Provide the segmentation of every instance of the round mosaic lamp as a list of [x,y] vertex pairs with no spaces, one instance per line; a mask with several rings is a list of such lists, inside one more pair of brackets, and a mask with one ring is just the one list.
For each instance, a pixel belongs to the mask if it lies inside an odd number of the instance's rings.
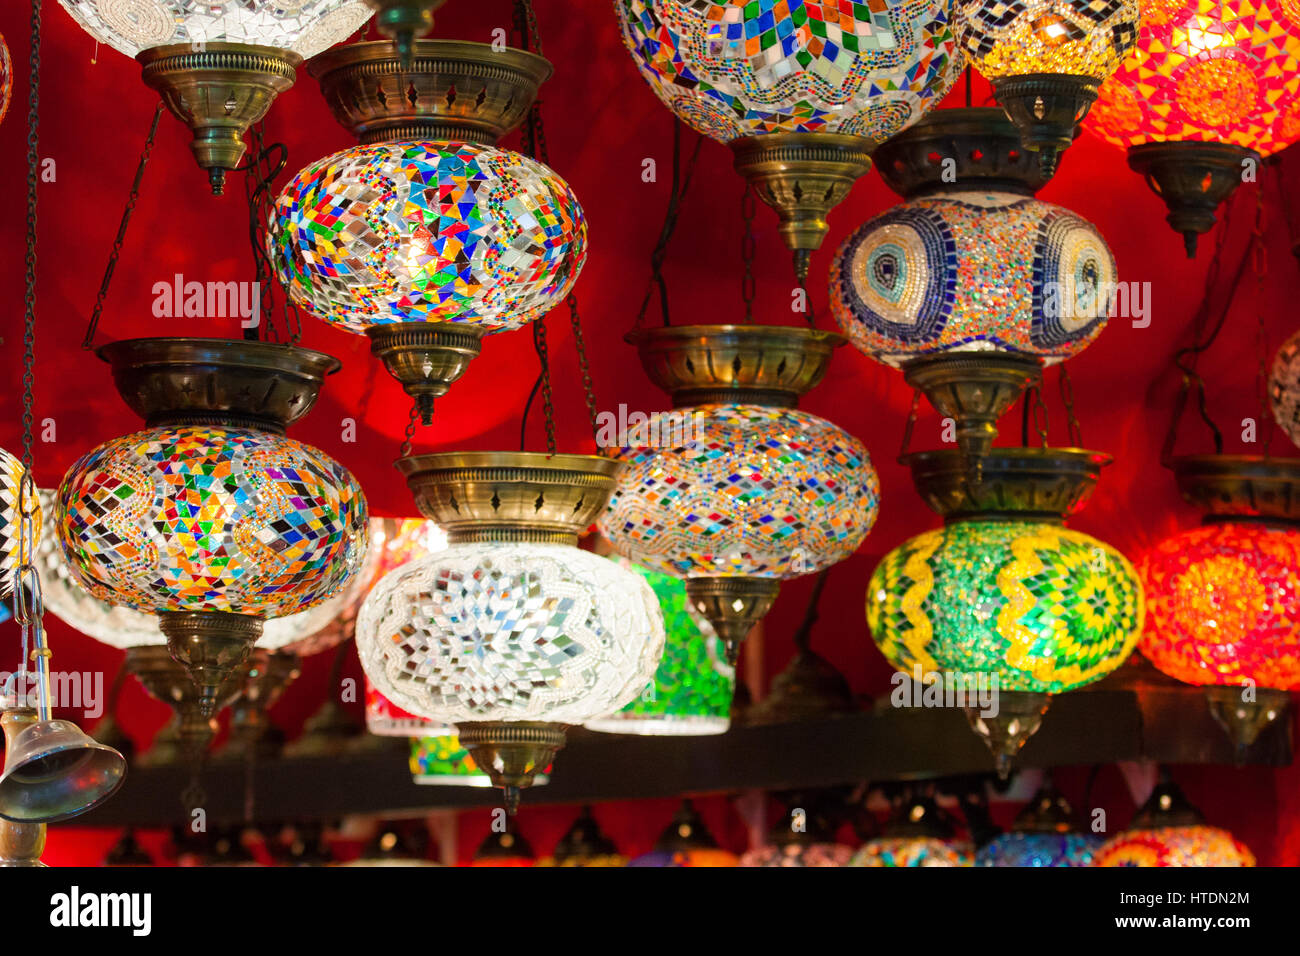
[[343,590],[360,568],[367,548],[367,505],[362,491],[349,472],[323,452],[284,436],[284,428],[310,410],[326,375],[338,367],[331,357],[296,347],[214,339],[132,339],[103,346],[98,353],[112,365],[116,389],[146,421],[146,430],[107,441],[75,462],[63,479],[56,511],[57,533],[72,575],[93,597],[107,603],[155,614],[173,655],[188,667],[210,717],[220,688],[263,631],[263,620],[310,610]]
[[612,562],[576,548],[577,539],[604,506],[620,464],[598,456],[469,452],[420,456],[399,461],[423,513],[446,531],[450,543],[444,551],[399,567],[384,577],[367,598],[358,620],[357,647],[366,675],[386,698],[414,715],[456,727],[462,744],[505,793],[507,808],[514,811],[520,792],[565,743],[565,725],[580,724],[616,710],[633,700],[652,679],[664,647],[664,622],[653,592],[643,579]]
[[788,794],[782,799],[786,804],[786,815],[769,832],[766,844],[750,850],[741,857],[738,866],[743,867],[834,867],[847,865],[853,854],[853,848],[836,840],[837,825],[814,796],[807,794]]
[[[24,494],[24,480],[27,471],[21,460],[0,447],[0,599],[8,598],[13,592],[17,570],[31,554],[32,542],[40,542],[43,521],[42,510],[37,503],[30,500],[30,493]],[[23,543],[22,526],[25,511],[31,518],[31,542]]]
[[617,712],[584,724],[588,730],[626,734],[687,736],[719,734],[727,732],[735,686],[735,670],[727,661],[725,644],[716,634],[711,623],[690,604],[683,581],[675,576],[642,568],[622,558],[616,558],[620,565],[644,578],[654,591],[664,617],[666,638],[664,654],[652,682],[636,699]]
[[1207,826],[1201,813],[1187,801],[1180,788],[1167,779],[1161,782],[1134,818],[1129,828],[1096,850],[1092,866],[1104,867],[1253,867],[1257,863],[1251,850],[1226,830]]
[[981,75],[990,80],[997,100],[1020,130],[1025,148],[1043,152],[1043,165],[1050,175],[1059,154],[1071,144],[1076,128],[1097,98],[1099,85],[1114,73],[1137,40],[1140,0],[956,0],[953,14],[958,45]]
[[1090,866],[1095,853],[1104,840],[1101,836],[1080,830],[1068,801],[1048,782],[1033,797],[1017,816],[1011,830],[992,839],[977,851],[974,865],[985,867],[1071,867]]
[[928,794],[907,794],[897,801],[881,834],[865,842],[847,864],[856,867],[967,867],[973,865],[969,845],[955,841],[952,824]]
[[2,121],[7,112],[12,92],[12,78],[13,74],[12,61],[9,50],[2,34],[0,34],[0,121]]
[[877,216],[850,235],[835,254],[830,273],[830,311],[858,350],[876,360],[902,369],[908,383],[923,390],[941,415],[956,421],[958,445],[975,458],[992,446],[998,419],[1041,374],[1042,367],[1070,358],[1093,342],[1105,326],[1117,277],[1114,258],[1096,227],[1067,209],[1033,198],[1047,178],[1042,154],[1025,151],[1015,128],[997,109],[937,110],[877,152],[882,177],[907,200]]
[[1294,503],[1300,486],[1300,461],[1250,456],[1204,455],[1173,458],[1170,464],[1183,497],[1205,513],[1202,526],[1178,532],[1148,550],[1139,563],[1148,598],[1148,623],[1140,644],[1141,651],[1160,671],[1178,680],[1205,688],[1211,712],[1230,736],[1241,759],[1263,729],[1288,711],[1291,691],[1300,689],[1300,643],[1294,623],[1300,618],[1300,511]]
[[481,349],[483,336],[519,328],[536,320],[570,293],[587,256],[587,229],[582,210],[569,185],[544,163],[494,145],[523,119],[552,66],[544,58],[518,50],[496,51],[488,44],[418,40],[412,67],[405,70],[387,42],[350,44],[322,56],[311,65],[335,117],[363,143],[307,165],[283,189],[275,202],[266,248],[291,299],[327,323],[370,338],[372,350],[413,399],[423,421],[430,424],[435,399],[445,393]]
[[200,167],[207,171],[213,194],[223,193],[226,173],[237,168],[245,152],[244,133],[265,116],[276,96],[293,85],[299,63],[354,33],[372,13],[360,0],[242,0],[238,3],[197,4],[190,0],[60,0],[60,4],[94,39],[136,59],[142,65],[144,82],[159,92],[170,111],[193,131],[191,148]]
[[782,579],[814,573],[853,554],[876,520],[879,504],[879,482],[863,444],[830,422],[795,408],[799,396],[821,381],[832,350],[844,340],[835,334],[785,326],[675,326],[643,331],[632,336],[649,376],[673,397],[674,410],[654,420],[656,434],[643,446],[634,435],[620,454],[627,463],[598,527],[620,554],[649,569],[683,578],[690,601],[712,624],[734,662],[743,638],[771,607]]
[[[921,683],[939,682],[945,694],[963,691],[961,702],[974,730],[990,744],[1000,774],[1007,775],[1015,755],[1039,726],[1052,696],[1093,683],[1121,665],[1134,650],[1143,622],[1143,595],[1136,573],[1124,555],[1094,537],[1063,527],[1064,518],[1081,508],[1109,457],[1077,449],[999,448],[984,459],[982,483],[972,484],[960,450],[912,453],[904,458],[924,499],[946,519],[943,527],[914,537],[886,555],[874,571],[867,588],[866,618],[877,647],[898,671]],[[980,688],[997,688],[997,714],[988,713],[975,699]]]
[[818,248],[828,229],[826,215],[870,168],[874,147],[907,127],[943,98],[960,70],[947,0],[881,4],[740,2],[692,3],[681,0],[616,0],[625,45],[644,79],[670,111],[699,132],[733,147],[736,168],[778,214],[781,234],[794,255],[797,276],[806,278],[811,250]]
[[1127,152],[1129,165],[1144,177],[1169,208],[1168,224],[1183,235],[1189,258],[1195,255],[1197,237],[1213,227],[1216,208],[1244,179],[1256,176],[1260,161],[1300,139],[1300,18],[1292,0],[1142,0],[1142,21],[1135,50],[1105,85],[1090,115],[1089,128]]
[[628,860],[618,849],[615,843],[602,831],[589,806],[584,806],[578,817],[557,843],[552,855],[538,860],[536,865],[542,867],[624,867]]
[[[1274,356],[1268,384],[1271,412],[1276,423],[1285,432],[1292,442],[1300,446],[1300,333],[1296,333],[1285,341]],[[1294,249],[1300,256],[1300,240]]]
[[658,839],[653,850],[631,860],[627,865],[633,867],[734,867],[740,862],[735,855],[720,848],[691,801],[687,798],[682,804],[672,821]]

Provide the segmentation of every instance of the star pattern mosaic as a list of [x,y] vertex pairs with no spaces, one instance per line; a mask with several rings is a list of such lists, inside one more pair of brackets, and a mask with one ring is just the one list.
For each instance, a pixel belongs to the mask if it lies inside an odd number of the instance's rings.
[[1257,861],[1249,848],[1226,831],[1208,826],[1184,826],[1131,831],[1121,834],[1098,850],[1092,865],[1100,867],[1254,867]]
[[625,43],[643,77],[666,106],[697,131],[723,142],[742,136],[779,132],[837,132],[862,136],[878,144],[911,124],[943,98],[960,71],[947,0],[895,0],[890,3],[798,0],[614,0]]
[[358,571],[367,549],[367,504],[359,484],[343,466],[313,447],[268,432],[212,426],[177,426],[151,429],[111,440],[81,458],[65,476],[59,495],[56,526],[67,563],[81,585],[100,601],[146,611],[218,611],[275,617],[306,611],[336,594]]
[[1093,865],[1094,856],[1104,840],[1099,836],[1088,833],[1043,833],[1014,831],[1001,834],[979,849],[975,857],[975,865],[983,867],[1084,867]]
[[60,4],[79,25],[99,41],[133,58],[143,50],[167,45],[228,42],[258,45],[292,50],[306,59],[355,33],[373,12],[362,0],[59,0]]
[[1142,23],[1136,48],[1110,80],[1102,85],[1099,99],[1089,112],[1088,128],[1119,147],[1166,141],[1205,141],[1235,144],[1269,156],[1300,138],[1300,3],[1295,0],[1142,0]]
[[1189,529],[1163,541],[1144,555],[1139,565],[1148,600],[1148,622],[1140,644],[1141,651],[1159,670],[1185,683],[1197,685],[1240,685],[1249,680],[1259,687],[1286,690],[1300,689],[1300,531],[1290,528],[1226,522]]
[[843,331],[861,352],[894,367],[919,355],[956,351],[1003,351],[1039,356],[1049,365],[1076,354],[1097,338],[1108,319],[1118,280],[1114,258],[1097,228],[1065,208],[1020,195],[971,191],[913,200],[885,211],[852,233],[837,251],[830,270],[830,310]]
[[622,450],[626,465],[598,526],[620,554],[645,567],[682,577],[744,575],[783,579],[816,572],[853,554],[875,522],[879,507],[879,482],[864,445],[839,427],[803,411],[742,404],[721,404],[680,410],[701,423],[696,440],[678,447]]
[[1115,549],[1087,535],[1055,525],[1012,521],[963,521],[914,537],[884,557],[871,577],[867,592],[867,622],[878,648],[897,670],[911,676],[918,665],[923,674],[996,675],[999,690],[1060,693],[1094,682],[1124,662],[1134,650],[1143,622],[1143,597],[1140,583],[1129,561]]
[[336,153],[303,169],[281,192],[272,211],[266,246],[280,278],[295,302],[321,319],[354,332],[391,323],[458,323],[493,332],[519,328],[546,313],[570,292],[586,259],[587,229],[582,209],[568,185],[547,167],[518,153],[486,146],[422,142],[362,146]]
[[1140,0],[957,0],[953,9],[958,44],[974,67],[987,79],[1041,73],[1088,76],[1101,81],[1112,75],[1137,41]]
[[725,733],[730,726],[730,714],[735,686],[735,670],[727,661],[724,643],[717,635],[711,623],[688,601],[683,581],[678,577],[642,568],[622,558],[613,557],[623,566],[646,580],[655,594],[664,617],[666,638],[665,650],[652,682],[630,703],[616,713],[587,723],[588,729],[613,733],[659,735],[700,735]]
[[653,591],[644,580],[604,558],[563,544],[453,544],[440,554],[402,566],[381,579],[363,605],[357,628],[358,651],[368,678],[385,697],[412,714],[450,725],[471,721],[520,720],[581,723],[625,706],[651,682],[664,648],[664,622]]
[[[32,555],[32,543],[24,550],[20,542],[21,534],[22,511],[20,504],[22,497],[22,480],[25,470],[21,460],[4,449],[0,449],[0,598],[9,596],[13,591],[16,572],[24,556],[21,552],[25,550],[28,556]],[[39,507],[29,509],[32,513],[32,542],[40,541],[42,517]]]

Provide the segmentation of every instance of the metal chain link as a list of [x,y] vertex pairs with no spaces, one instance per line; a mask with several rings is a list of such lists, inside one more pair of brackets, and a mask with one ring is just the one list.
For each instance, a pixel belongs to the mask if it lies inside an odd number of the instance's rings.
[[741,286],[744,305],[744,323],[751,323],[753,319],[753,304],[756,292],[756,282],[753,272],[753,265],[756,248],[756,239],[753,229],[753,220],[756,213],[756,198],[752,187],[747,183],[742,198],[742,215],[744,226],[741,246],[743,269]]
[[1257,316],[1256,341],[1258,361],[1256,375],[1257,398],[1259,420],[1264,431],[1264,458],[1269,456],[1274,435],[1274,420],[1269,407],[1269,359],[1271,355],[1263,305],[1265,297],[1265,282],[1268,272],[1268,251],[1265,244],[1266,218],[1264,199],[1264,184],[1261,180],[1256,189],[1256,209],[1252,232],[1252,266],[1255,279],[1255,305]]
[[398,460],[410,456],[412,452],[413,441],[416,429],[419,412],[417,406],[413,403],[410,409],[408,422],[404,434],[404,440],[399,449],[399,453]]
[[1081,448],[1083,443],[1080,423],[1075,411],[1072,381],[1066,364],[1062,362],[1058,367],[1059,371],[1058,376],[1060,395],[1067,414],[1067,424],[1069,439],[1073,447]]
[[597,408],[592,378],[586,353],[577,297],[574,293],[570,292],[566,299],[570,314],[576,349],[578,356],[585,401],[593,434],[594,437],[599,431],[597,421]]
[[156,108],[137,167],[106,267],[82,344],[82,349],[93,350],[93,341],[120,254],[122,250],[129,222],[137,202],[143,175],[150,158],[158,125],[165,106],[160,101]]
[[554,455],[556,451],[556,435],[552,386],[549,363],[547,339],[543,318],[536,321],[533,326],[535,348],[541,364],[542,385],[548,454]]

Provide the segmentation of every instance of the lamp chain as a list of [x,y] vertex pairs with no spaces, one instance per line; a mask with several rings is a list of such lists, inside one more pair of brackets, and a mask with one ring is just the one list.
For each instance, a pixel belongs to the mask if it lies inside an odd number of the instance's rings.
[[416,405],[412,404],[409,413],[408,422],[404,432],[404,439],[399,451],[398,460],[410,456],[412,452],[413,441],[417,425],[417,421],[419,413]]
[[155,110],[115,238],[81,347],[87,350],[93,349],[93,341],[124,241],[130,219],[136,205],[145,168],[150,158],[159,121],[165,105],[160,101]]
[[1264,312],[1265,282],[1268,271],[1268,252],[1265,244],[1266,218],[1264,200],[1264,181],[1257,185],[1255,218],[1252,228],[1252,250],[1251,259],[1255,282],[1254,296],[1257,320],[1256,341],[1258,359],[1256,379],[1259,423],[1264,432],[1264,457],[1269,457],[1274,431],[1274,421],[1269,409],[1269,376],[1268,361],[1270,356],[1269,341]]
[[921,388],[914,388],[910,411],[906,422],[898,458],[900,461],[906,456],[918,416],[922,392]]
[[748,324],[753,322],[753,306],[756,290],[756,283],[753,271],[756,243],[753,227],[753,221],[756,211],[756,200],[752,186],[747,183],[742,198],[742,215],[744,226],[741,248],[743,267],[743,272],[741,286],[744,305],[744,322]]
[[668,114],[673,130],[673,147],[672,180],[665,216],[659,237],[650,257],[651,272],[634,327],[639,329],[643,324],[651,296],[657,288],[664,327],[670,326],[669,305],[666,282],[662,270],[668,244],[675,230],[679,216],[681,204],[688,190],[704,140],[703,135],[697,134],[694,148],[683,172],[680,160],[680,139],[683,125],[673,115]]
[[801,623],[793,636],[793,642],[797,651],[806,652],[810,649],[811,632],[819,616],[819,605],[831,567],[827,567],[818,574]]
[[548,454],[554,455],[556,451],[555,421],[553,401],[553,392],[550,372],[546,331],[543,317],[533,324],[534,343],[541,367],[541,375]]
[[1079,448],[1083,445],[1081,426],[1074,407],[1074,396],[1072,382],[1066,363],[1062,362],[1058,366],[1058,381],[1060,395],[1067,414],[1067,425],[1069,441],[1073,447]]
[[[273,266],[266,250],[267,229],[274,203],[271,197],[271,185],[287,164],[288,150],[285,144],[278,142],[265,146],[263,122],[252,128],[253,146],[252,154],[243,168],[248,174],[245,183],[246,196],[249,207],[249,236],[253,257],[255,281],[258,292],[260,312],[258,325],[244,331],[247,339],[258,339],[260,327],[265,324],[268,339],[274,340],[278,337],[274,324],[274,293],[276,281]],[[297,344],[302,337],[301,316],[287,293],[282,304],[285,330],[291,344]]]

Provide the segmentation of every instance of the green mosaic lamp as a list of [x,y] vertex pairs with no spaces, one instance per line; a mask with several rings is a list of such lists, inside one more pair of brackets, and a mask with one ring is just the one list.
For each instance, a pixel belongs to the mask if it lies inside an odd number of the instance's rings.
[[621,557],[611,555],[611,559],[644,578],[656,595],[663,613],[667,638],[664,653],[653,680],[641,695],[619,711],[586,723],[585,728],[599,732],[640,735],[685,736],[724,734],[728,729],[735,686],[735,669],[728,663],[725,644],[708,620],[689,601],[684,580],[674,576],[640,567]]
[[[421,785],[458,786],[483,788],[492,787],[491,777],[478,768],[468,750],[460,742],[457,735],[449,735],[414,737],[410,738],[410,769],[414,783]],[[534,779],[534,786],[546,784],[550,779],[546,774],[537,774]]]

